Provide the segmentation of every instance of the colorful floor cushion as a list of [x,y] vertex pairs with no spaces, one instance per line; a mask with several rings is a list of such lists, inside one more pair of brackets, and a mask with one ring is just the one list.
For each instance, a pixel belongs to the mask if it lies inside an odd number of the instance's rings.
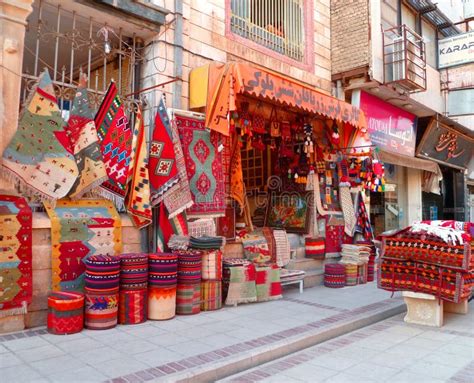
[[4,194],[0,194],[0,318],[13,315],[25,314],[27,311],[27,306],[32,300],[32,212],[25,199],[21,197]]
[[177,283],[178,261],[178,255],[170,253],[150,253],[149,256],[149,269],[148,282],[149,286],[156,287],[175,287]]
[[106,293],[118,293],[120,282],[120,268],[121,260],[119,256],[95,255],[88,257],[85,261],[86,268],[85,275],[85,287],[91,292]]
[[208,311],[217,310],[222,308],[222,282],[214,280],[215,281],[201,281],[201,311]]
[[335,263],[333,264],[326,264],[324,268],[324,286],[331,288],[341,288],[346,286],[346,274],[345,265]]
[[179,250],[174,252],[178,257],[178,284],[199,284],[201,280],[202,260],[203,252],[199,250],[193,250]]
[[119,293],[107,293],[103,294],[89,291],[85,288],[85,327],[94,330],[103,330],[112,328],[116,326],[118,321],[118,317]]
[[85,301],[84,294],[72,292],[53,292],[48,297],[47,329],[49,333],[60,335],[73,334],[82,331],[84,324],[84,303]]
[[148,254],[144,253],[129,253],[129,254],[120,254],[121,265],[120,274],[120,290],[137,290],[146,289],[148,284]]
[[325,238],[320,238],[306,237],[305,240],[305,257],[310,258],[316,259],[320,259],[321,260],[325,258],[325,242],[326,242]]
[[177,290],[176,286],[159,287],[155,286],[150,286],[148,290],[148,319],[153,320],[166,320],[170,319],[174,317],[176,313],[176,296]]
[[200,290],[201,286],[200,282],[193,285],[189,283],[183,284],[178,283],[176,291],[176,314],[181,315],[192,315],[200,313],[201,309],[201,294]]
[[147,314],[148,310],[147,305],[148,304],[147,289],[141,289],[139,290],[130,290],[120,291],[119,298],[119,305],[118,322],[121,324],[137,324],[145,322],[147,318]]

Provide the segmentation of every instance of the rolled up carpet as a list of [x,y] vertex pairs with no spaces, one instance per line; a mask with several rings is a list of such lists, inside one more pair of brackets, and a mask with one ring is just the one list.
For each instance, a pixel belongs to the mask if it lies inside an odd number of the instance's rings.
[[105,293],[109,293],[111,294],[118,293],[119,289],[120,275],[120,263],[121,261],[119,256],[95,255],[85,259],[86,272],[85,270],[85,286],[90,292]]
[[84,294],[73,292],[53,292],[48,297],[47,329],[49,333],[60,335],[73,334],[82,331],[84,323]]
[[147,289],[142,289],[140,290],[128,290],[120,291],[119,298],[119,306],[118,323],[127,325],[136,324],[145,322],[147,318]]
[[120,281],[120,290],[139,290],[147,288],[148,280],[148,254],[142,253],[129,253],[120,255],[121,260]]
[[201,281],[201,292],[200,290],[201,298],[201,302],[200,307],[202,311],[208,311],[217,310],[222,308],[222,282],[218,280],[210,281],[211,280]]
[[200,284],[201,280],[202,258],[203,252],[198,250],[182,250],[174,252],[178,257],[178,284]]
[[201,284],[188,284],[190,283],[182,284],[178,283],[176,293],[176,314],[181,315],[191,315],[198,314],[200,311],[201,296],[200,291]]
[[117,325],[118,317],[118,309],[119,293],[98,293],[85,288],[85,324],[86,328],[96,330],[103,330],[112,328]]
[[346,277],[345,266],[341,264],[325,264],[324,285],[330,288],[343,288],[346,284]]
[[176,313],[176,286],[160,287],[150,286],[148,290],[148,319],[155,320],[166,320],[170,319],[174,317]]
[[149,262],[148,281],[149,287],[175,287],[177,283],[178,255],[170,253],[153,253],[149,255],[148,263]]

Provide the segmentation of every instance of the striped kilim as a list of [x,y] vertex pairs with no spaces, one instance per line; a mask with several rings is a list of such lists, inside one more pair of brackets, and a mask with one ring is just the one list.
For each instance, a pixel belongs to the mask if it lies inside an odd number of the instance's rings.
[[53,292],[48,297],[48,305],[47,326],[48,332],[59,335],[72,334],[82,331],[84,324],[84,294],[72,292]]
[[85,292],[85,327],[89,329],[98,330],[103,330],[112,328],[116,326],[118,319],[118,313],[119,293],[98,293],[93,291],[89,291],[86,287]]
[[120,258],[121,262],[120,277],[120,290],[135,290],[146,289],[148,284],[148,254],[144,253],[130,253],[128,254],[121,254]]
[[120,281],[120,263],[121,261],[119,256],[95,255],[86,259],[85,286],[89,292],[108,293],[112,294],[114,293],[118,293]]
[[184,284],[178,283],[176,293],[176,314],[181,315],[192,315],[200,313],[201,297],[200,287],[201,289],[201,282],[193,284],[188,283]]
[[345,269],[346,281],[346,286],[354,286],[358,284],[358,265],[356,264],[344,264]]
[[201,281],[201,311],[208,311],[217,310],[222,308],[222,282],[214,280],[215,281]]
[[170,253],[151,253],[148,258],[149,266],[149,271],[148,280],[149,286],[156,287],[171,287],[176,286],[178,278],[178,255]]
[[120,291],[119,300],[119,309],[118,320],[120,324],[137,324],[145,322],[147,318],[147,311],[148,313],[147,304],[148,304],[147,289],[141,289],[139,290],[132,290]]
[[261,267],[256,267],[256,287],[257,301],[259,302],[278,299],[282,298],[282,290],[280,278],[280,268],[276,265],[269,266]]
[[155,286],[149,286],[148,291],[148,319],[155,320],[166,320],[170,319],[174,317],[176,313],[176,298],[177,290],[176,286],[161,287]]
[[202,257],[202,280],[222,280],[222,251],[218,250],[212,250],[210,251],[204,251]]
[[331,288],[343,288],[346,284],[346,275],[345,266],[341,264],[326,264],[324,268],[325,272],[324,277],[324,286]]
[[201,280],[202,262],[203,252],[199,250],[179,250],[174,252],[178,257],[178,284],[199,284]]

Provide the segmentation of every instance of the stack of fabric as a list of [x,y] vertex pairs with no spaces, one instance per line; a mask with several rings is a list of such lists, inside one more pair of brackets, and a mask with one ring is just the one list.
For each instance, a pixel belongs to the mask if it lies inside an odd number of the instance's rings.
[[367,282],[371,282],[375,280],[376,264],[375,265],[376,255],[376,248],[373,242],[371,241],[358,241],[355,245],[365,247],[369,249],[369,258],[367,266]]
[[148,280],[148,319],[159,320],[166,320],[175,317],[176,307],[177,275],[178,265],[178,255],[170,253],[151,253],[148,258],[149,271]]
[[198,314],[200,311],[201,291],[200,293],[201,282],[202,260],[203,252],[199,250],[181,250],[175,252],[178,258],[178,269],[177,278],[178,280],[176,298],[176,314],[183,315],[187,315]]
[[148,274],[148,254],[138,253],[133,253],[129,254],[121,254],[120,288],[119,307],[119,323],[124,324],[137,324],[146,321],[147,315],[147,296]]
[[324,284],[326,287],[333,288],[343,288],[346,284],[346,273],[345,266],[342,264],[333,263],[335,264],[325,264]]
[[362,284],[367,282],[367,267],[370,256],[370,248],[362,245],[354,244],[343,244],[341,254],[342,258],[340,262],[345,266],[346,274],[346,286],[352,286],[358,284]]
[[73,334],[82,331],[84,323],[84,294],[73,292],[52,292],[48,298],[48,305],[47,328],[49,333],[60,335]]
[[207,311],[222,309],[222,273],[223,275],[222,266],[222,251],[218,249],[204,251],[202,257],[202,267],[201,294],[201,311]]
[[90,329],[102,330],[112,328],[117,325],[118,317],[119,288],[120,278],[120,257],[116,256],[99,255],[95,255],[87,258],[85,262],[86,269],[85,276],[85,326]]
[[225,238],[220,236],[207,236],[195,237],[191,236],[189,242],[189,246],[194,249],[202,250],[211,249],[218,249],[222,248],[225,244]]
[[173,234],[170,238],[168,242],[168,245],[169,249],[174,250],[184,250],[188,249],[189,245],[189,240],[190,240],[189,236],[188,236]]
[[447,301],[458,303],[469,298],[474,282],[474,258],[472,254],[474,239],[471,232],[472,223],[453,221],[422,221],[402,230],[382,237],[382,251],[378,276],[378,287],[390,291],[410,291],[430,294]]

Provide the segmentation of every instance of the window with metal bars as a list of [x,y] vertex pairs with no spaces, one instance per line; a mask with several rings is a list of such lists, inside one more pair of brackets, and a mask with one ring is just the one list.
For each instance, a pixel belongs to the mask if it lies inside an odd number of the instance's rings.
[[255,42],[272,50],[298,61],[303,61],[305,44],[304,37],[304,0],[231,0],[231,16],[230,20],[232,32]]

